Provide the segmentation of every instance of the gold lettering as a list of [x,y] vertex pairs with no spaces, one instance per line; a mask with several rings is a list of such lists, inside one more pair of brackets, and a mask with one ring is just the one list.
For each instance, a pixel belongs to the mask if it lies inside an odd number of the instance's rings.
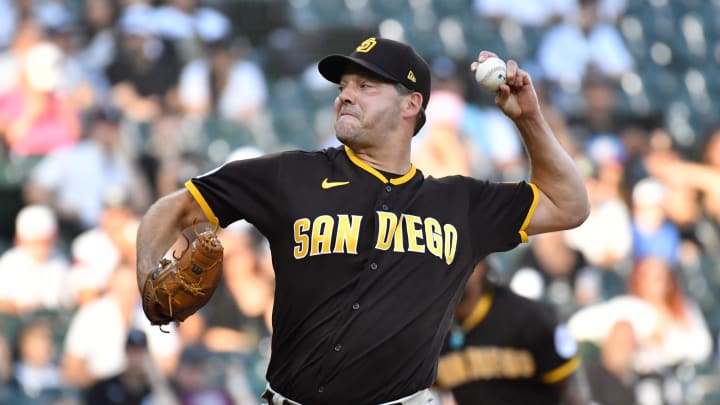
[[398,226],[398,218],[393,212],[378,211],[378,234],[375,248],[381,250],[385,251],[390,248],[396,229]]
[[444,235],[445,259],[447,264],[449,265],[453,262],[456,253],[458,238],[458,234],[456,228],[451,224],[445,224],[443,228],[444,230]]
[[393,237],[393,251],[400,253],[404,252],[404,242],[403,221],[403,217],[405,216],[404,213],[398,221]]
[[357,254],[357,248],[359,236],[359,233],[362,216],[354,215],[352,217],[352,223],[348,214],[339,214],[338,216],[337,233],[333,253],[346,253]]
[[331,253],[332,236],[334,225],[334,219],[328,215],[321,215],[313,220],[312,231],[312,235],[311,239],[312,243],[311,247],[310,256],[313,256],[321,254],[327,254]]
[[465,383],[469,381],[468,371],[466,367],[466,363],[462,356],[462,352],[456,352],[454,353],[450,353],[440,358],[438,363],[437,382],[440,388],[448,389]]
[[531,378],[535,373],[535,364],[531,354],[525,350],[488,346],[481,347],[469,347],[462,351],[442,356],[438,364],[438,383],[442,383],[444,387],[451,387],[467,383],[472,381],[505,378],[513,379],[520,378]]
[[309,236],[305,233],[310,227],[310,220],[307,218],[300,218],[295,221],[294,226],[294,240],[296,244],[293,251],[295,259],[300,259],[305,258],[308,252]]
[[403,214],[407,230],[408,244],[408,251],[412,252],[421,253],[425,253],[425,246],[421,242],[419,242],[423,240],[423,235],[422,228],[418,229],[418,225],[422,226],[422,220],[420,217],[413,215]]
[[432,218],[425,218],[425,233],[427,241],[427,249],[430,253],[439,258],[442,259],[443,253],[443,236],[441,230],[442,228],[440,224],[436,219]]
[[529,378],[535,374],[536,370],[534,360],[530,352],[526,351],[519,351],[519,357],[518,362],[520,366],[520,375],[524,377]]
[[499,352],[499,356],[500,372],[501,376],[505,378],[516,378],[519,374],[519,370],[517,362],[517,358],[516,354],[513,350],[507,349],[501,349]]

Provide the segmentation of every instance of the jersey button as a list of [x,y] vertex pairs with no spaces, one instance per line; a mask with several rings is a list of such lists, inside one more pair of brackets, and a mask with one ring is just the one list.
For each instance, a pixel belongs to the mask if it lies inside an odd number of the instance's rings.
[[358,310],[360,308],[360,304],[358,303],[354,303],[352,306],[353,310]]
[[385,211],[389,210],[389,206],[385,204],[384,203],[381,207],[382,210]]
[[374,262],[370,264],[370,269],[372,270],[376,270],[378,267],[377,263]]
[[392,187],[390,185],[386,185],[385,190],[387,191],[385,192],[390,192],[392,191]]
[[342,350],[342,346],[341,344],[337,344],[336,346],[335,344],[334,351],[336,352],[340,352]]

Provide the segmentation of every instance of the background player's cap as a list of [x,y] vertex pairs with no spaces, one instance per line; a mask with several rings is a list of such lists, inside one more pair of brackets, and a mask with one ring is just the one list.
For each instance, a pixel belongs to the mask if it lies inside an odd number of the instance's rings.
[[422,108],[426,108],[429,100],[431,80],[429,67],[426,61],[411,47],[404,43],[384,38],[371,37],[362,42],[350,55],[328,55],[319,62],[318,69],[327,80],[339,84],[340,78],[348,64],[353,63],[361,66],[392,82],[403,84],[406,88],[420,93],[423,97]]

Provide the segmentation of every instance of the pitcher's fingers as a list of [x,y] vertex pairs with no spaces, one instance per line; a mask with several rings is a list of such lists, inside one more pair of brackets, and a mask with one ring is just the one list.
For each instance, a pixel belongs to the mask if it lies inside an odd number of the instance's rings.
[[506,66],[506,81],[509,85],[513,86],[517,85],[516,81],[518,77],[518,73],[519,67],[516,61],[511,59],[507,61]]
[[478,62],[482,62],[491,57],[498,57],[496,56],[498,55],[493,52],[485,50],[484,50],[480,52],[477,59]]

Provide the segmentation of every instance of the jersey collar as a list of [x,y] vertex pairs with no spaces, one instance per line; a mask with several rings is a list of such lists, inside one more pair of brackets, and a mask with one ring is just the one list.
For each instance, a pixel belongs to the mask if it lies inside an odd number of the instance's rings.
[[380,180],[384,183],[389,183],[393,185],[398,185],[403,184],[411,180],[414,176],[417,169],[411,162],[411,167],[409,171],[402,176],[390,179],[389,179],[379,171],[366,163],[356,156],[352,150],[348,146],[344,146],[348,158],[357,166],[371,174]]

